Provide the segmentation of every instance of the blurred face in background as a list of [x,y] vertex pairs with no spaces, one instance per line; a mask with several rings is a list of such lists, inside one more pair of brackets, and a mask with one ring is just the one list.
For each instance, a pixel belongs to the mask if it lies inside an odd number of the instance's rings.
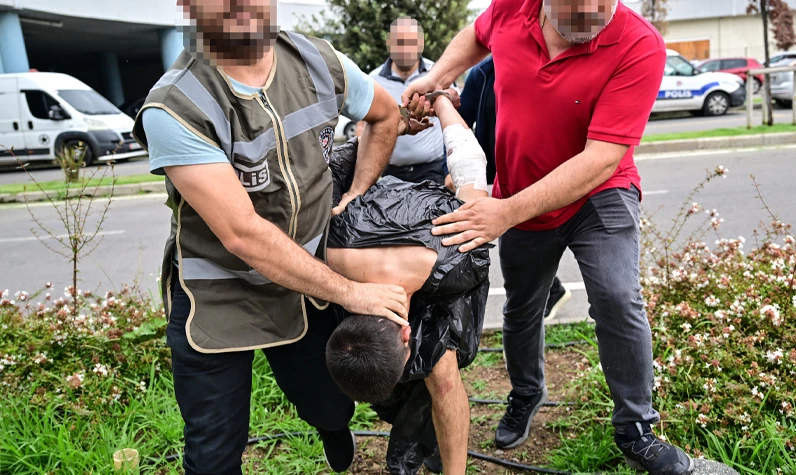
[[553,26],[564,39],[573,44],[586,43],[594,39],[611,21],[618,5],[618,0],[544,0],[544,13]]
[[422,29],[416,20],[406,17],[400,17],[392,25],[387,40],[387,44],[391,59],[397,68],[402,71],[409,71],[414,67],[422,55],[424,48],[424,35]]
[[274,43],[278,34],[278,28],[276,24],[276,0],[178,0],[178,6],[182,8],[183,15],[191,22],[191,33],[197,36],[191,39],[193,50],[210,54],[214,58],[232,61],[241,65],[248,65],[257,62]]

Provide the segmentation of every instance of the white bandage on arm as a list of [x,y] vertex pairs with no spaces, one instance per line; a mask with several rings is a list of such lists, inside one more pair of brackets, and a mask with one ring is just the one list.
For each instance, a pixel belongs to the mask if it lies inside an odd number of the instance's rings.
[[444,142],[447,149],[447,164],[457,195],[463,186],[472,185],[475,190],[487,191],[486,169],[487,161],[483,150],[471,130],[458,123],[445,128],[443,132]]

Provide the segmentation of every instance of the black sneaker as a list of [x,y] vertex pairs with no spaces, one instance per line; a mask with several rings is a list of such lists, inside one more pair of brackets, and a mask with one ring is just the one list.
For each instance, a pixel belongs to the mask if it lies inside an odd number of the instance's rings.
[[647,472],[652,475],[690,475],[694,470],[694,460],[680,449],[658,439],[653,433],[650,424],[636,423],[617,427],[615,435],[615,441],[624,455],[626,463],[635,470]]
[[432,455],[424,460],[424,466],[426,469],[428,471],[435,474],[443,474],[443,467],[438,445],[437,447]]
[[353,433],[348,428],[335,431],[326,431],[318,428],[319,435],[323,443],[324,449],[324,456],[329,469],[335,472],[343,472],[349,469],[353,462],[356,450],[356,440]]
[[508,405],[506,413],[501,420],[496,431],[495,440],[496,446],[501,449],[509,449],[517,447],[527,439],[533,418],[547,400],[548,393],[546,387],[543,391],[533,396],[523,397],[519,397],[512,391],[509,396],[508,401]]
[[552,286],[551,285],[550,293],[546,307],[544,316],[545,320],[551,320],[555,318],[557,313],[564,304],[570,299],[572,295],[571,291],[564,287],[560,280],[556,277]]

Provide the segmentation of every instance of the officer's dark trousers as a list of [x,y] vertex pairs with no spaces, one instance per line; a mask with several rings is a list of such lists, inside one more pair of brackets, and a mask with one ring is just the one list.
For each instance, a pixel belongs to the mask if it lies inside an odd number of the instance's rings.
[[[254,351],[213,354],[199,353],[190,346],[185,333],[185,326],[190,310],[190,302],[182,288],[175,282],[170,320],[167,329],[167,341],[172,351],[172,365],[176,398],[184,421],[185,452],[184,465],[186,475],[201,474],[241,474],[241,459],[248,437]],[[268,360],[277,383],[286,396],[296,407],[300,417],[316,428],[330,431],[346,428],[354,412],[354,405],[335,385],[328,373],[325,360],[325,344],[338,322],[332,312],[321,312],[308,303],[308,332],[301,340],[292,344],[263,350]]]

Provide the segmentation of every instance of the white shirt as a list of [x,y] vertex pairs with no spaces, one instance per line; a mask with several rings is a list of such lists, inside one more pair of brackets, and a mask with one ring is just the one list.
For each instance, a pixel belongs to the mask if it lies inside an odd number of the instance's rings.
[[[434,117],[430,119],[434,123],[433,127],[414,136],[402,136],[398,137],[395,148],[390,160],[390,165],[397,166],[408,166],[427,163],[443,159],[445,154],[443,137],[441,125],[438,119]],[[395,100],[397,104],[401,104],[401,96],[410,83],[426,75],[434,63],[428,59],[422,58],[418,68],[405,82],[392,71],[392,60],[388,59],[383,65],[370,73],[370,77],[380,84]]]

